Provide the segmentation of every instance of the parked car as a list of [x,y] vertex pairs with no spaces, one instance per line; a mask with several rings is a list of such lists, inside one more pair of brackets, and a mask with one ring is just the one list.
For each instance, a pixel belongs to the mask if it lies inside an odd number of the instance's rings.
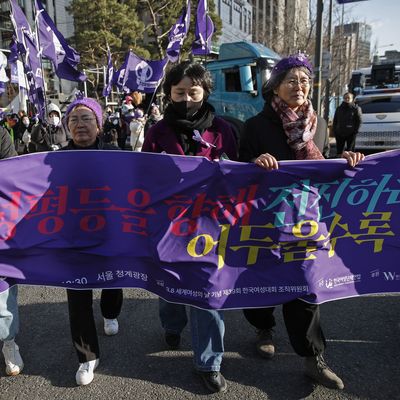
[[386,90],[380,92],[358,95],[355,100],[357,105],[361,106],[362,112],[362,124],[356,139],[356,150],[369,150],[380,151],[400,148],[400,93]]

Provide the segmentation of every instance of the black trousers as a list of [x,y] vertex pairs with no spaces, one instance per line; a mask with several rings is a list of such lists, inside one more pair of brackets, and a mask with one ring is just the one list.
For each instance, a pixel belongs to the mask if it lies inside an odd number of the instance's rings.
[[340,136],[335,136],[336,142],[337,155],[341,155],[344,150],[349,151],[353,151],[354,153],[355,148],[356,134],[355,134],[348,136],[344,137]]
[[[70,326],[73,344],[77,352],[78,358],[80,363],[95,360],[100,356],[97,332],[93,312],[93,290],[77,290],[67,289],[67,294],[69,313]],[[116,319],[122,309],[123,293],[122,289],[102,289],[100,305],[102,316],[108,319]]]
[[[290,341],[293,348],[297,354],[303,357],[314,356],[324,352],[326,345],[326,341],[320,325],[320,313],[318,305],[309,304],[303,301],[297,299],[282,305],[284,320]],[[247,309],[243,310],[245,316],[249,323],[258,329],[270,329],[275,326],[274,307],[269,308]]]

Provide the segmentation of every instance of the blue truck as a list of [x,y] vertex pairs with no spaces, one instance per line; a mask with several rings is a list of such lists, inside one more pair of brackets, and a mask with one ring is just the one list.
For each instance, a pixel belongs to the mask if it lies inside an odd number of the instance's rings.
[[272,69],[281,58],[278,54],[266,47],[258,43],[242,42],[233,42],[220,45],[218,59],[206,63],[206,68],[211,72],[214,83],[214,89],[208,100],[213,105],[216,110],[216,114],[222,117],[231,123],[235,129],[237,135],[239,135],[244,121],[260,112],[262,110],[264,103],[262,96],[262,86],[269,79]]

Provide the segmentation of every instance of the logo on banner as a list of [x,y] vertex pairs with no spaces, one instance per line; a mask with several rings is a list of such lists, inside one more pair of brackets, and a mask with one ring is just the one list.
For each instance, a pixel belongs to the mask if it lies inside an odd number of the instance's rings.
[[395,273],[397,272],[387,271],[389,272],[383,271],[384,279],[387,281],[391,281],[400,280],[400,274]]
[[153,70],[150,65],[146,62],[142,61],[136,66],[135,71],[137,77],[137,81],[138,85],[140,85],[139,89],[143,87],[146,82],[150,81],[153,75]]
[[353,284],[361,282],[361,274],[353,274],[349,275],[326,279],[322,279],[318,281],[318,286],[321,287],[326,287],[327,289],[331,289],[337,287],[345,285]]

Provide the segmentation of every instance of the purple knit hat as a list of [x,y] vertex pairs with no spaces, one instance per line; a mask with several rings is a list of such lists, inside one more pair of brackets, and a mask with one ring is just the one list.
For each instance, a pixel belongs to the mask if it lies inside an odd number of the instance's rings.
[[65,121],[68,122],[68,118],[70,113],[76,106],[81,105],[82,105],[92,110],[93,112],[96,116],[97,124],[99,128],[102,128],[103,124],[102,125],[103,119],[103,114],[101,105],[95,100],[92,98],[77,96],[76,100],[73,101],[68,107],[65,114]]
[[271,75],[271,79],[275,75],[279,74],[282,72],[287,71],[293,68],[300,67],[304,67],[308,69],[311,74],[313,74],[313,68],[309,61],[304,53],[299,53],[291,55],[287,57],[282,59],[277,63],[273,69]]

